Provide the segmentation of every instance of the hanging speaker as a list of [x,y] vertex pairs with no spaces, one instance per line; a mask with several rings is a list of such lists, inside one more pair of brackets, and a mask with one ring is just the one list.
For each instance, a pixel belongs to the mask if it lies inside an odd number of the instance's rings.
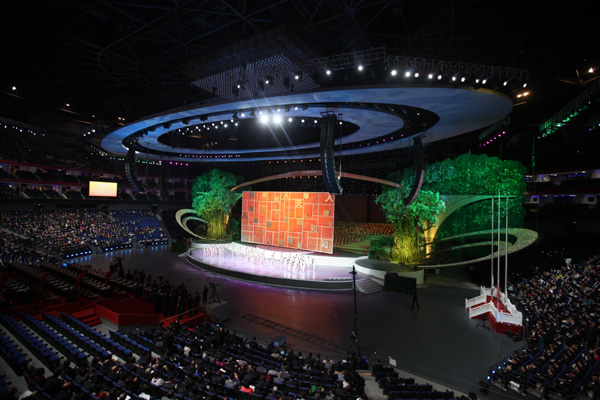
[[421,137],[414,137],[414,146],[416,169],[415,178],[410,192],[407,198],[405,199],[404,204],[407,207],[411,205],[415,200],[419,193],[424,179],[424,168],[425,164],[423,146]]
[[125,170],[126,176],[130,184],[133,188],[135,190],[142,193],[145,192],[145,189],[141,182],[137,179],[137,169],[135,163],[135,151],[132,147],[128,150],[125,162]]
[[320,151],[322,174],[325,186],[328,192],[332,194],[342,194],[343,189],[342,189],[335,170],[335,158],[334,149],[335,129],[337,118],[333,112],[329,112],[323,115],[321,126],[320,145]]

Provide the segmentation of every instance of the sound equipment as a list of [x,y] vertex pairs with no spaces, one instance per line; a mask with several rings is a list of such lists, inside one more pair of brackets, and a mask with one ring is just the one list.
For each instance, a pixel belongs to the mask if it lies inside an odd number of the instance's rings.
[[335,170],[335,155],[334,151],[335,129],[337,118],[333,112],[322,113],[323,116],[321,125],[320,146],[320,151],[322,174],[325,186],[328,192],[332,194],[342,194],[343,190],[341,186]]
[[407,207],[411,205],[415,200],[419,193],[424,179],[424,169],[425,165],[423,148],[422,141],[421,137],[414,137],[414,145],[416,168],[415,179],[413,185],[409,194],[407,198],[405,199],[404,204]]
[[133,188],[137,191],[142,193],[146,191],[143,185],[137,178],[137,170],[135,162],[135,151],[132,146],[128,151],[126,156],[125,169],[126,176],[129,182]]

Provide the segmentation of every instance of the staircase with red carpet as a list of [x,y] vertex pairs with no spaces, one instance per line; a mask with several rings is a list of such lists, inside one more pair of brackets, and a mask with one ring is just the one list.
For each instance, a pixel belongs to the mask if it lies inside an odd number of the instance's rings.
[[71,313],[72,316],[78,319],[86,324],[91,327],[93,327],[102,323],[101,319],[97,315],[93,306],[91,307],[87,307],[81,310]]

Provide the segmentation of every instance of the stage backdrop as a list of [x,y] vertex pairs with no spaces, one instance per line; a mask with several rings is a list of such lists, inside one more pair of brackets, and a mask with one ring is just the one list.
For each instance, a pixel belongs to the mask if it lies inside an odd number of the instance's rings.
[[333,253],[333,248],[335,196],[325,192],[260,192],[248,191],[243,193],[242,213],[241,222],[241,240],[246,242],[326,253]]

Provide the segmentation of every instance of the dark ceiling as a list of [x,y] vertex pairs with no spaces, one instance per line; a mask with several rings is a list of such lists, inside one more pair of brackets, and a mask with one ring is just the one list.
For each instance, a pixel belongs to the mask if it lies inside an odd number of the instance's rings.
[[[512,118],[514,126],[537,126],[580,93],[585,85],[562,82],[558,79],[578,80],[577,70],[582,81],[587,80],[586,69],[598,61],[596,15],[589,2],[486,1],[312,0],[233,0],[185,1],[181,0],[121,1],[79,1],[73,0],[31,1],[14,0],[1,2],[2,61],[1,74],[3,116],[46,127],[72,131],[95,118],[114,122],[121,116],[128,122],[161,111],[210,99],[211,95],[190,84],[215,59],[212,69],[224,69],[227,62],[236,63],[236,47],[242,54],[243,44],[283,27],[294,35],[294,46],[306,56],[320,57],[384,46],[388,54],[528,69],[532,95],[526,104],[515,107]],[[223,52],[232,52],[230,59],[223,56]]]

